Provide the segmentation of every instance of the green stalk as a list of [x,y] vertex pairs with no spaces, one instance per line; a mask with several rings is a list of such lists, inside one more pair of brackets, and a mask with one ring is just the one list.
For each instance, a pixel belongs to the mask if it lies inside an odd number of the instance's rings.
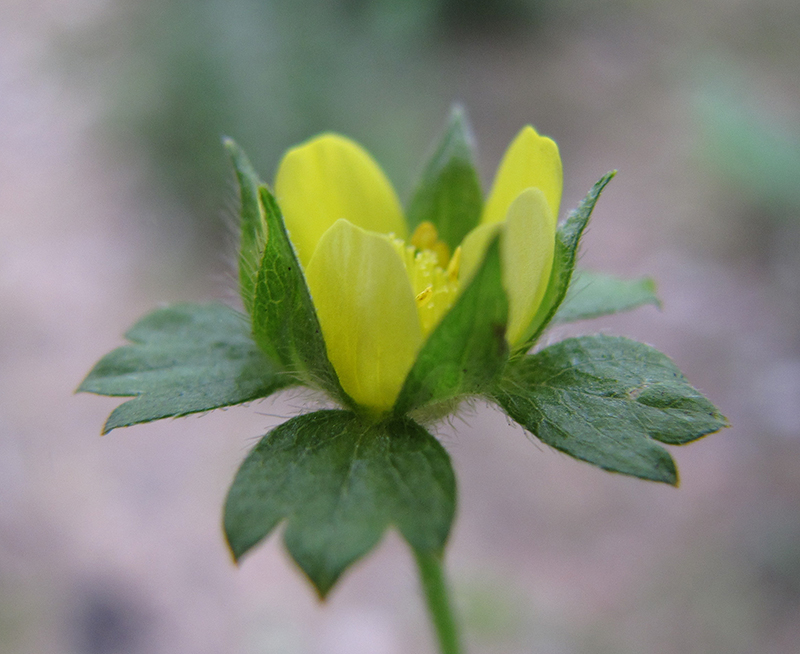
[[450,604],[447,586],[444,574],[443,556],[438,553],[414,551],[429,614],[437,635],[441,654],[462,654],[456,622]]

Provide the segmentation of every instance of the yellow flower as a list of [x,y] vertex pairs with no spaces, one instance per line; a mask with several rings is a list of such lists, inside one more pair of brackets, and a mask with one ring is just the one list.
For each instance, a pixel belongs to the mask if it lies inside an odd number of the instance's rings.
[[288,151],[279,166],[274,189],[289,234],[305,274],[331,362],[343,388],[356,403],[371,412],[383,413],[392,407],[422,345],[477,270],[494,235],[500,232],[504,287],[509,301],[509,320],[505,337],[512,348],[525,343],[530,325],[544,295],[552,270],[557,216],[562,192],[562,168],[557,146],[551,139],[539,136],[531,126],[522,129],[504,155],[478,225],[451,254],[431,223],[422,222],[410,236],[397,195],[377,163],[357,143],[336,134],[323,134]]

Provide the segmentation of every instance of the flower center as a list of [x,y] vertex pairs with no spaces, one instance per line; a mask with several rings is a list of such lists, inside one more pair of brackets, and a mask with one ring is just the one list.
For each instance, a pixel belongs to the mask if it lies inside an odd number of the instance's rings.
[[439,239],[435,226],[429,222],[422,222],[416,228],[408,245],[400,239],[393,239],[392,242],[404,263],[416,297],[417,308],[424,337],[428,335],[454,303],[459,286],[458,280],[461,256],[461,247],[457,248],[451,258],[448,245]]

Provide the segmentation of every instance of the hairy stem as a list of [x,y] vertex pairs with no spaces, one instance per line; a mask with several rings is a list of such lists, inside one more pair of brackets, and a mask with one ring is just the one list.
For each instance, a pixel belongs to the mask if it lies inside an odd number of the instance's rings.
[[441,654],[462,654],[458,631],[449,598],[447,585],[444,574],[443,557],[438,553],[414,551],[429,614],[437,635]]

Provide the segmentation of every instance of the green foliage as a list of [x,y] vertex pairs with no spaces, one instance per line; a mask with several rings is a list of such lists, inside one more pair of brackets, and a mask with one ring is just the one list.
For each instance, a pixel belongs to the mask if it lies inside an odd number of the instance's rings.
[[472,161],[471,140],[463,111],[456,107],[451,113],[449,125],[439,145],[425,170],[407,211],[409,230],[413,231],[420,222],[429,221],[436,226],[440,239],[447,243],[452,251],[462,242],[467,233],[479,223],[483,202],[479,179]]
[[646,304],[653,304],[660,307],[660,302],[656,294],[656,283],[650,278],[642,278],[631,280],[625,280],[609,275],[581,270],[575,270],[566,296],[552,321],[561,323],[589,319],[633,309]]
[[297,416],[272,430],[252,450],[237,473],[225,504],[224,527],[233,555],[237,560],[265,537],[284,519],[287,523],[283,539],[291,555],[324,598],[346,568],[374,547],[388,526],[395,526],[415,551],[442,554],[455,511],[455,479],[447,453],[433,436],[406,417],[378,424],[365,424],[352,412],[330,410]]
[[684,444],[727,426],[727,421],[708,400],[692,387],[667,357],[649,346],[620,337],[587,336],[566,340],[510,364],[494,398],[509,416],[546,444],[579,459],[611,471],[676,485],[678,480],[677,471],[670,455],[654,441],[670,444]]
[[[367,420],[342,389],[327,353],[314,305],[275,198],[258,177],[243,151],[232,140],[226,140],[241,193],[240,291],[250,319],[221,304],[184,304],[158,310],[141,320],[126,334],[132,344],[114,350],[95,366],[78,390],[114,396],[134,396],[111,413],[104,430],[246,402],[298,384],[326,391],[344,410],[328,410],[297,416],[270,431],[248,455],[236,475],[225,504],[224,526],[228,542],[237,561],[285,521],[284,541],[290,553],[324,598],[345,569],[376,546],[387,527],[395,526],[414,549],[433,611],[442,604],[441,559],[455,511],[455,480],[448,455],[436,439],[408,415],[427,422],[447,414],[465,395],[481,395],[498,403],[510,417],[551,447],[607,470],[677,485],[678,475],[672,457],[657,443],[684,444],[728,425],[725,419],[681,374],[665,356],[648,346],[622,338],[597,336],[568,339],[532,355],[524,355],[552,321],[565,322],[618,312],[658,301],[651,279],[626,280],[574,270],[579,244],[597,199],[614,173],[603,176],[557,231],[553,268],[544,299],[521,348],[511,357],[505,336],[509,302],[503,287],[499,238],[494,238],[478,271],[422,347],[390,414]],[[456,111],[409,207],[411,229],[426,219],[436,225],[440,237],[454,248],[479,221],[482,202],[463,115]],[[437,624],[443,644],[456,647],[455,628],[445,611]]]
[[258,273],[267,238],[267,227],[265,213],[259,198],[259,187],[261,183],[258,176],[244,152],[233,140],[225,138],[224,144],[232,160],[240,190],[240,248],[238,265],[239,269],[239,290],[247,312],[252,313]]
[[395,413],[400,415],[433,402],[442,402],[464,394],[477,394],[488,390],[507,360],[508,348],[505,338],[508,304],[502,284],[499,237],[489,247],[482,266],[469,285],[427,340],[408,376],[395,406]]
[[553,265],[550,280],[541,305],[529,328],[529,336],[518,350],[525,351],[532,346],[551,322],[566,296],[569,288],[576,261],[580,239],[587,225],[595,205],[602,191],[617,172],[613,171],[603,176],[593,187],[581,203],[558,228],[557,232]]
[[175,417],[241,403],[267,396],[293,383],[293,379],[277,370],[255,345],[250,337],[247,319],[232,309],[220,304],[180,304],[155,311],[139,321],[125,335],[133,344],[117,348],[99,361],[77,390],[111,396],[136,396],[115,409],[104,426],[103,434],[113,429],[168,417]]
[[265,185],[259,188],[260,203],[265,215],[268,236],[258,274],[252,313],[253,335],[258,345],[285,370],[307,385],[323,389],[345,405],[352,403],[339,384],[338,378],[327,356],[327,352],[314,306],[300,265],[286,231],[278,204]]

